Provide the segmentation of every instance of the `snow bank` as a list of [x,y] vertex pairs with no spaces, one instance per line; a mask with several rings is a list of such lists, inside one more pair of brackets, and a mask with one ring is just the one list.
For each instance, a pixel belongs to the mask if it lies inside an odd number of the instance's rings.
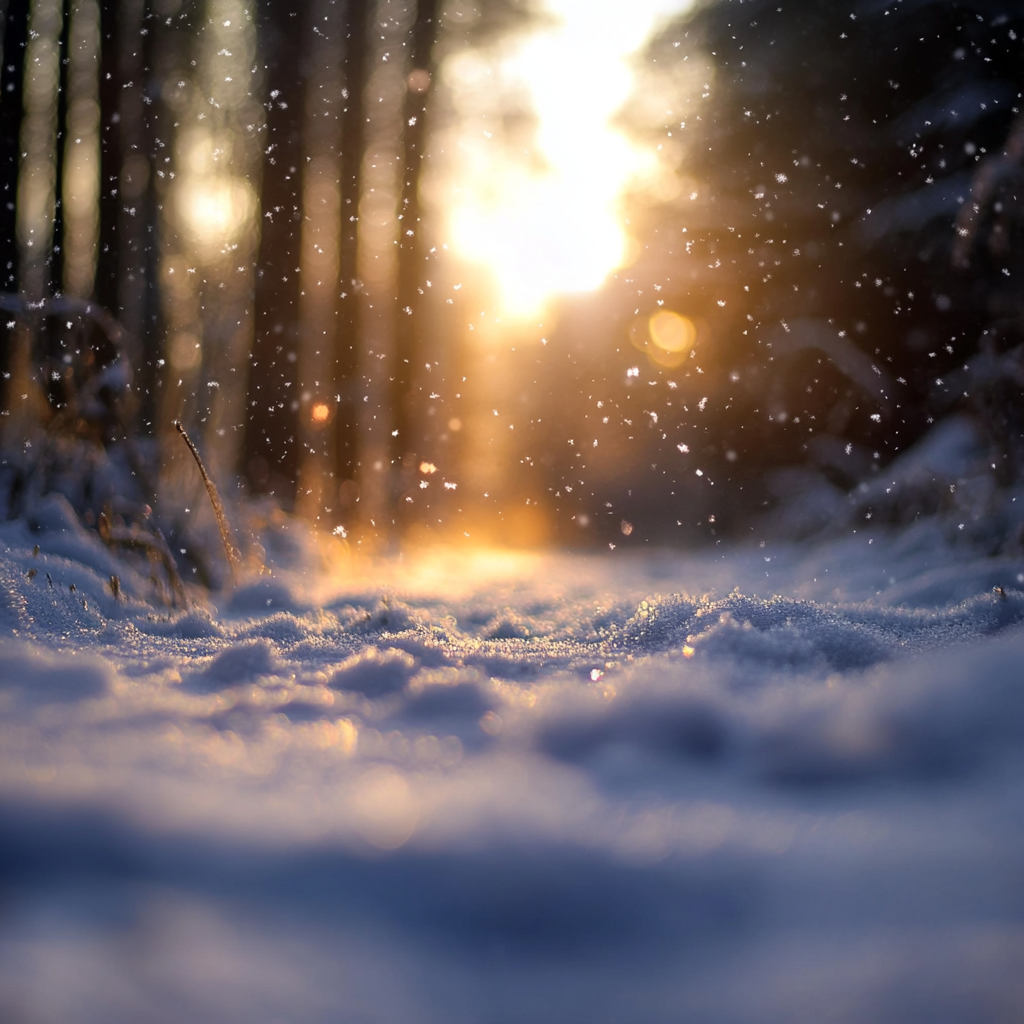
[[316,585],[297,571],[253,582],[211,608],[171,614],[146,603],[142,580],[111,591],[106,553],[66,530],[58,516],[32,533],[11,525],[0,540],[0,899],[0,1017],[16,1021],[275,1021],[492,1022],[1007,1021],[1024,1015],[1024,890],[1021,886],[1024,735],[1024,596],[1014,561],[978,559],[927,534],[857,536],[822,550],[758,548],[721,557],[427,557]]

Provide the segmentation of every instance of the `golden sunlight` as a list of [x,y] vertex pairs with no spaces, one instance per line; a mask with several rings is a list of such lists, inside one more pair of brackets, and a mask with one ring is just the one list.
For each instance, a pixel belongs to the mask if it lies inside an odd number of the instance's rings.
[[175,184],[173,193],[178,222],[199,258],[205,262],[217,261],[251,226],[258,206],[253,188],[247,180],[227,170],[232,161],[233,139],[230,132],[216,133],[201,128],[181,131],[177,145],[181,173]]
[[[479,52],[464,53],[450,61],[444,72],[465,125],[459,142],[460,164],[450,225],[457,253],[493,272],[507,311],[524,315],[537,313],[554,294],[594,290],[617,268],[629,262],[632,247],[619,210],[620,198],[633,180],[650,171],[651,156],[632,146],[610,121],[628,97],[634,79],[628,60],[657,26],[658,19],[685,10],[688,0],[638,0],[627,6],[591,0],[547,0],[547,10],[555,19],[491,60]],[[534,130],[532,138],[522,138],[522,123],[529,122]],[[518,104],[520,117],[504,117]]]
[[182,180],[177,196],[179,203],[178,210],[183,228],[200,258],[206,261],[214,260],[224,254],[226,248],[232,245],[251,223],[257,205],[251,186],[241,178],[225,175]]

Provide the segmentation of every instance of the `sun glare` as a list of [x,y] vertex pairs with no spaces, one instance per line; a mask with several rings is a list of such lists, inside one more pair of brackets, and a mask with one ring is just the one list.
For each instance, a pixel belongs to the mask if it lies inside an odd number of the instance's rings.
[[[490,269],[497,280],[507,311],[526,315],[537,311],[552,294],[592,291],[629,258],[631,246],[619,210],[620,196],[650,160],[611,125],[612,118],[628,97],[633,79],[628,60],[655,28],[659,18],[685,10],[687,0],[636,0],[631,5],[590,0],[548,0],[547,9],[555,18],[491,64],[479,54],[461,55],[449,69],[458,107],[460,87],[464,97],[460,112],[473,108],[461,147],[464,158],[451,223],[457,253]],[[482,125],[487,121],[479,89],[519,96],[533,116],[534,134],[528,145],[510,153],[510,138],[500,139]]]
[[251,187],[242,179],[226,176],[222,178],[212,178],[185,182],[180,193],[180,214],[183,225],[190,239],[203,254],[212,257],[237,238],[251,219],[256,204]]

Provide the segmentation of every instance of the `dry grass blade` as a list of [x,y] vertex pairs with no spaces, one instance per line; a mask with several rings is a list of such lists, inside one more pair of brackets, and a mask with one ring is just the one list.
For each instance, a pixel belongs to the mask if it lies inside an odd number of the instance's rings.
[[179,421],[174,421],[174,427],[182,437],[192,454],[200,472],[210,498],[211,502],[221,536],[222,542],[230,568],[233,582],[237,585],[238,580],[239,562],[238,555],[230,539],[230,532],[225,512],[216,487],[206,470],[199,453],[196,447]]
[[188,596],[169,547],[161,531],[157,529],[152,533],[136,529],[130,529],[110,525],[109,517],[104,513],[100,513],[98,526],[102,538],[107,544],[144,550],[151,560],[160,561],[165,571],[174,596],[185,608],[189,606]]

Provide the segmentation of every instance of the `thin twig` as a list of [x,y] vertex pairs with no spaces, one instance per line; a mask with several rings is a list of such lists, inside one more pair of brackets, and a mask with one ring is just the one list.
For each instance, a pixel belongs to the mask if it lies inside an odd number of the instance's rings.
[[196,447],[179,421],[174,421],[174,427],[182,437],[192,454],[198,467],[210,498],[213,509],[220,532],[223,545],[231,571],[233,581],[237,586],[239,565],[238,556],[230,540],[230,532],[226,516],[216,486],[208,474]]

